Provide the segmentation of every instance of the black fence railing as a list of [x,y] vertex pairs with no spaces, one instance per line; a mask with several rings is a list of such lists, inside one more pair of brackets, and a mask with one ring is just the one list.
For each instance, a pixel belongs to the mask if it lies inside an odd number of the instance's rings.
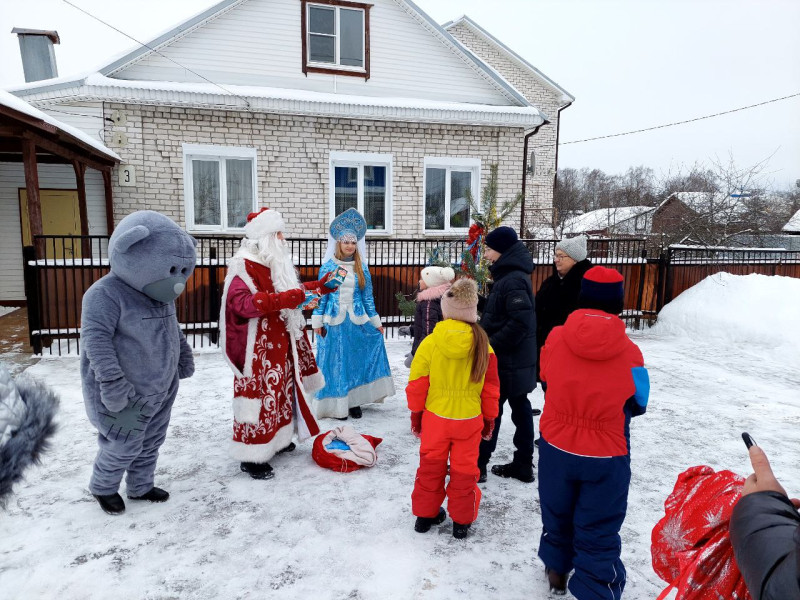
[[[682,291],[710,274],[723,270],[741,274],[753,272],[800,277],[800,252],[768,249],[758,250],[673,246],[658,257],[648,257],[646,241],[640,238],[589,239],[588,256],[593,262],[618,269],[624,275],[626,291],[624,317],[633,328],[653,320],[662,306]],[[31,344],[36,353],[72,354],[80,351],[80,313],[82,297],[91,284],[109,271],[108,236],[35,236],[34,246],[24,248],[25,281]],[[398,292],[411,299],[417,287],[421,270],[434,257],[459,267],[466,243],[462,240],[416,239],[367,239],[367,246],[376,307],[385,325],[387,338],[397,337],[399,325],[409,324],[410,319],[401,314],[396,297]],[[196,236],[198,240],[196,268],[176,306],[179,321],[193,348],[216,348],[219,343],[219,312],[227,261],[239,248],[240,238],[216,236]],[[289,240],[290,249],[303,281],[316,278],[327,247],[325,239],[298,238]],[[531,277],[534,290],[552,273],[556,240],[522,240],[530,251],[536,267]]]

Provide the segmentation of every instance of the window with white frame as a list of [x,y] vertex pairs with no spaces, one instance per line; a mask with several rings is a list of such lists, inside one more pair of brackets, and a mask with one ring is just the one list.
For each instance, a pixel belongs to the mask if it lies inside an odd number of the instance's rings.
[[332,152],[330,156],[330,206],[329,211],[331,219],[350,208],[356,208],[366,219],[368,231],[376,233],[391,233],[391,202],[392,154],[369,154],[342,152]]
[[357,76],[368,72],[369,12],[371,5],[337,0],[327,0],[318,3],[303,0],[303,46],[306,52],[304,68],[313,72],[314,68],[354,71]]
[[460,232],[470,227],[470,211],[469,194],[477,200],[480,177],[480,159],[464,158],[441,158],[425,157],[424,162],[424,229],[426,233],[456,231]]
[[246,223],[246,216],[257,209],[256,188],[256,149],[248,148],[197,145],[184,144],[184,183],[187,229],[194,231],[225,231],[242,229]]

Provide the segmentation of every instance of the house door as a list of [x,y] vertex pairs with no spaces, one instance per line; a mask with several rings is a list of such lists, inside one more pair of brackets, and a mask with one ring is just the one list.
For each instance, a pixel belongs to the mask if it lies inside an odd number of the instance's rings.
[[[77,190],[39,190],[42,219],[42,235],[81,236],[81,226],[78,194]],[[56,239],[54,244],[51,239],[45,244],[46,258],[63,259],[80,258],[81,254],[80,242],[76,240],[62,240]],[[23,247],[32,245],[26,189],[19,189]]]

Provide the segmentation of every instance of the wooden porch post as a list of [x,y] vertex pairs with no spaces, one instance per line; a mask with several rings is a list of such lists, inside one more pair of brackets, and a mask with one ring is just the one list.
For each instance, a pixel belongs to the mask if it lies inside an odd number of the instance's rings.
[[111,235],[114,229],[113,199],[112,192],[111,171],[110,167],[103,170],[102,172],[104,184],[105,200],[107,227],[107,234]]
[[22,141],[24,172],[26,185],[28,214],[32,242],[36,251],[37,258],[44,258],[44,244],[42,240],[36,240],[34,237],[42,235],[42,218],[39,191],[38,171],[36,155],[36,149],[34,141],[23,137]]
[[[88,222],[88,212],[86,195],[85,180],[86,165],[78,160],[73,160],[72,164],[75,172],[76,184],[78,195],[81,230],[81,257],[91,256],[91,250],[88,237],[89,233]],[[75,252],[76,257],[78,252]]]

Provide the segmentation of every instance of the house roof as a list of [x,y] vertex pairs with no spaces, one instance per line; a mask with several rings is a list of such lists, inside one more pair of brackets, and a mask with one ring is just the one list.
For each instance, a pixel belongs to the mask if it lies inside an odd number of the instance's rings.
[[80,130],[56,119],[29,104],[23,100],[7,92],[0,90],[0,105],[41,121],[57,129],[80,142],[82,145],[89,146],[98,153],[117,162],[121,160],[117,154],[97,140]]
[[564,233],[567,234],[587,233],[604,230],[640,216],[656,210],[654,207],[644,206],[630,206],[628,207],[607,208],[591,211],[571,218],[564,224]]
[[782,231],[792,233],[800,233],[800,210],[798,210],[782,228]]
[[561,95],[561,102],[565,105],[575,101],[575,97],[561,86],[538,69],[466,15],[464,15],[456,19],[448,22],[443,25],[444,30],[448,30],[462,23],[463,23],[481,35],[502,52],[538,79]]
[[673,192],[658,206],[657,210],[661,210],[670,201],[679,201],[699,215],[707,215],[714,221],[720,222],[728,220],[732,217],[744,214],[748,209],[745,200],[750,196],[742,195],[729,195],[719,192]]

